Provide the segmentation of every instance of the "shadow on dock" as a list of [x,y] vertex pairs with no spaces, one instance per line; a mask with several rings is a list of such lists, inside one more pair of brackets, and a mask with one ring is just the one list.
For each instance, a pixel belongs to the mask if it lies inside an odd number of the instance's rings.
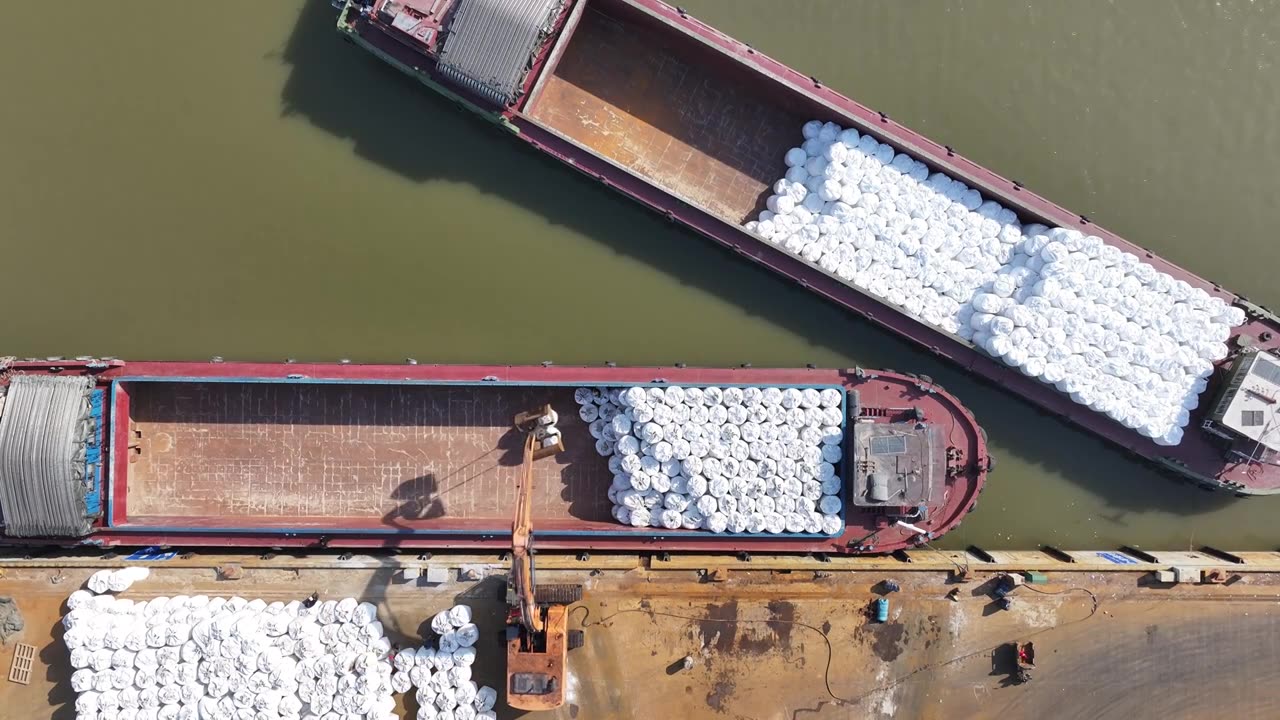
[[[326,2],[305,3],[282,56],[291,69],[283,91],[283,111],[351,143],[357,156],[415,182],[446,180],[467,183],[595,240],[626,259],[643,263],[807,339],[816,349],[857,358],[871,366],[928,374],[962,400],[987,429],[999,455],[1013,455],[1023,463],[1063,475],[1117,510],[1104,521],[1119,535],[1129,512],[1163,511],[1184,515],[1203,514],[1237,501],[1227,494],[1203,492],[1189,483],[1167,478],[1091,435],[1077,430],[992,386],[975,381],[947,364],[861,319],[677,227],[533,151],[353,45],[343,41],[334,28],[335,17]],[[802,364],[810,358],[796,357],[777,364]],[[565,266],[566,282],[574,272],[571,257]],[[997,468],[991,479],[995,484],[1006,480]],[[1009,498],[1028,491],[1008,490]],[[610,351],[599,348],[600,359]],[[723,272],[707,271],[728,265]]]

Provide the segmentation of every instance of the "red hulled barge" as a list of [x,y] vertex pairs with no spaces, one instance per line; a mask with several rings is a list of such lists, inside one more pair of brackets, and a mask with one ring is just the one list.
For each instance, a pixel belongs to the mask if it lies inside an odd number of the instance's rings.
[[[1280,321],[1270,311],[1170,263],[862,105],[659,0],[350,0],[339,3],[338,30],[348,39],[532,147],[709,238],[1048,411],[1184,478],[1208,487],[1245,495],[1280,493],[1280,419],[1272,406],[1227,412],[1272,383],[1265,372],[1280,365]],[[802,124],[813,119],[836,123],[882,142],[1015,212],[1018,221],[1081,230],[1243,313],[1245,321],[1230,334],[1228,356],[1217,361],[1179,442],[1161,445],[997,359],[960,336],[921,322],[898,306],[867,293],[766,241],[744,227],[759,214]],[[1243,367],[1260,366],[1261,375],[1250,375]]]
[[[983,433],[970,412],[928,378],[859,369],[736,369],[189,362],[126,362],[87,359],[3,360],[0,391],[0,505],[5,543],[33,545],[316,547],[373,548],[508,548],[524,439],[512,418],[532,408],[553,408],[565,451],[533,465],[534,494],[530,508],[540,548],[570,550],[844,553],[887,553],[932,541],[952,529],[974,508],[990,465]],[[583,388],[818,388],[840,399],[840,461],[835,464],[841,519],[832,533],[718,533],[697,529],[628,526],[611,514],[611,467],[574,400]]]

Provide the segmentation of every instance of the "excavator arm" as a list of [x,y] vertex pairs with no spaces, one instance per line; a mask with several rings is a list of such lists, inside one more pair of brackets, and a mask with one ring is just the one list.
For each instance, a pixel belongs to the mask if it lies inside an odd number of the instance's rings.
[[517,490],[512,529],[512,565],[508,591],[510,608],[507,627],[507,700],[513,708],[534,711],[555,709],[564,704],[564,679],[567,650],[581,644],[582,632],[568,630],[568,606],[582,598],[581,585],[537,585],[535,577],[532,541],[533,467],[536,460],[553,455],[564,450],[558,431],[554,431],[555,414],[548,405],[540,410],[516,415],[515,426],[526,433],[522,467],[517,479]]
[[536,606],[533,561],[531,550],[532,530],[532,519],[531,515],[532,501],[534,452],[536,440],[533,433],[526,436],[522,468],[518,479],[517,496],[514,513],[512,541],[512,591],[520,612],[520,621],[529,632],[538,633],[544,631],[544,622]]

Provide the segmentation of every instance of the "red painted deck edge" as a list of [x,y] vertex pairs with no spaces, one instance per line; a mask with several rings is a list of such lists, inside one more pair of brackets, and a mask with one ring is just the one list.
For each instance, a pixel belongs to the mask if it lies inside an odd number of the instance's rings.
[[[128,422],[117,422],[117,418],[130,418],[130,400],[126,387],[116,387],[113,393],[108,380],[105,388],[108,394],[110,416],[106,421],[109,425],[109,436],[113,439],[109,447],[113,451],[107,455],[110,472],[104,474],[104,486],[101,490],[105,517],[108,525],[124,524],[127,520],[127,484],[121,483],[119,497],[112,490],[112,478],[118,477],[123,478],[127,477],[130,438]],[[113,452],[116,448],[122,449],[119,453]]]
[[[953,396],[927,380],[893,372],[853,370],[811,369],[524,366],[392,365],[230,362],[138,362],[101,367],[81,361],[15,361],[0,374],[1,381],[11,373],[94,374],[100,387],[110,389],[113,380],[131,378],[166,378],[283,380],[290,379],[407,382],[482,382],[489,378],[504,382],[564,385],[599,384],[647,384],[657,380],[690,384],[839,384],[858,391],[863,406],[901,406],[901,392],[913,394],[912,405],[925,410],[927,422],[950,425],[947,442],[962,453],[956,462],[966,469],[946,482],[946,498],[930,520],[919,524],[938,538],[952,529],[975,507],[990,465],[985,436],[973,415]],[[232,533],[200,530],[219,525],[219,518],[182,518],[188,532],[166,533],[138,525],[147,519],[127,516],[128,453],[109,458],[107,498],[110,524],[101,523],[85,542],[106,545],[201,545],[307,547],[501,548],[510,544],[504,532],[488,532],[472,520],[437,525],[437,534],[373,533],[369,524],[347,523],[340,534],[324,537],[307,522],[285,529],[276,527]],[[895,527],[879,530],[872,550],[856,550],[848,546],[876,529],[881,516],[856,512],[850,506],[843,536],[823,539],[746,538],[700,533],[678,538],[651,538],[622,534],[591,536],[554,535],[558,531],[609,528],[609,523],[548,522],[538,542],[542,548],[568,550],[749,551],[763,552],[886,553],[914,546],[913,534]],[[120,391],[108,422],[117,447],[128,446],[128,395]],[[52,544],[49,540],[2,539],[13,544]]]

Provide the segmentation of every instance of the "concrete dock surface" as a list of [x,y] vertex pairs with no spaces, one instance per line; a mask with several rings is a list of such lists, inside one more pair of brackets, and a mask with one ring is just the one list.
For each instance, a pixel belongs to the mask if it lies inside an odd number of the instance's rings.
[[[544,557],[538,580],[583,583],[586,598],[570,612],[571,627],[585,629],[585,646],[570,653],[566,705],[553,714],[521,715],[499,703],[499,717],[605,719],[696,718],[817,720],[831,718],[1140,718],[1280,718],[1280,687],[1270,681],[1280,657],[1280,571],[1230,571],[1226,584],[1160,584],[1145,570],[1047,572],[1047,582],[1015,589],[1010,609],[1001,609],[990,594],[1000,575],[986,567],[971,567],[970,580],[958,582],[949,563],[868,565],[868,569],[736,569],[724,573],[695,569],[697,559],[682,555],[679,568],[662,569],[626,556],[582,558]],[[290,600],[318,592],[324,598],[354,597],[374,603],[390,638],[405,648],[419,645],[432,615],[459,601],[471,605],[482,631],[475,681],[502,689],[505,565],[498,556],[422,558],[420,565],[446,568],[448,578],[438,585],[404,578],[402,568],[412,561],[336,556],[196,556],[151,563],[152,575],[121,595],[136,599],[183,594]],[[0,647],[0,673],[6,677],[16,642],[37,647],[32,683],[0,682],[0,716],[8,718],[75,718],[67,652],[60,642],[63,602],[95,569],[123,565],[123,558],[0,559],[0,595],[15,599],[25,624]],[[1034,642],[1036,666],[1026,684],[1014,683],[1014,642]],[[869,609],[880,596],[889,600],[888,622],[877,623]],[[399,711],[411,719],[418,710],[411,694],[397,697]],[[901,590],[886,593],[883,581],[892,579]]]

